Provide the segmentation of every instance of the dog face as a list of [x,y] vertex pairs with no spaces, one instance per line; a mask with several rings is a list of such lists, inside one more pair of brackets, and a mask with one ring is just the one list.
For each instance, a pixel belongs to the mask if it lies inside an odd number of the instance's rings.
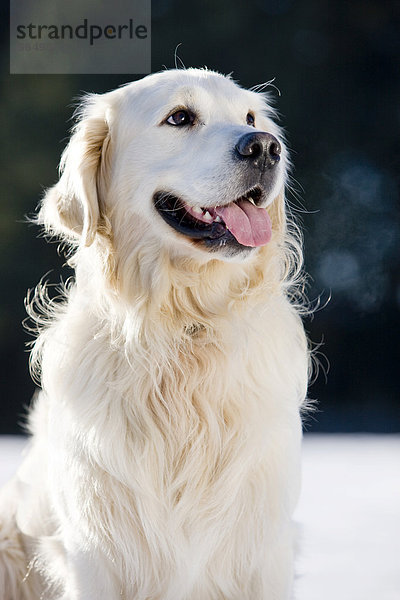
[[55,233],[74,234],[89,245],[96,234],[96,227],[103,212],[110,213],[114,228],[128,222],[142,238],[157,240],[174,251],[203,258],[236,259],[248,256],[256,248],[269,243],[275,224],[273,204],[282,200],[287,164],[287,154],[279,129],[272,120],[273,112],[268,106],[264,95],[242,89],[231,80],[219,74],[202,70],[191,69],[168,71],[152,75],[102,96],[91,96],[84,105],[78,125],[62,160],[63,176],[45,199],[41,213],[42,221]]

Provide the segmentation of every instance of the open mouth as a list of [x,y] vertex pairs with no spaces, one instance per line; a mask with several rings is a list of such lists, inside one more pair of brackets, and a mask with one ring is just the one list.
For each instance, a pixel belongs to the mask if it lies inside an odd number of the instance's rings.
[[202,241],[209,247],[219,247],[229,245],[251,248],[267,244],[271,238],[272,230],[271,222],[266,209],[256,205],[261,201],[263,193],[261,188],[254,187],[237,199],[227,204],[210,207],[193,206],[169,192],[157,192],[154,196],[155,207],[164,220],[178,232],[189,237],[193,240]]

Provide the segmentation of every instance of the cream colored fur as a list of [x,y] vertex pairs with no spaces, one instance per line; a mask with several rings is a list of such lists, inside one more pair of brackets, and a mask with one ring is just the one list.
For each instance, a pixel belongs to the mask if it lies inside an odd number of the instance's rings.
[[[30,415],[31,445],[24,464],[3,497],[0,521],[0,600],[286,600],[291,596],[293,573],[293,534],[291,516],[299,494],[301,425],[300,410],[307,391],[308,348],[299,314],[300,242],[285,217],[284,190],[288,160],[283,147],[280,169],[267,203],[274,229],[271,242],[243,257],[205,251],[171,229],[155,211],[151,199],[157,189],[166,187],[203,206],[221,204],[241,195],[240,185],[230,154],[237,136],[250,129],[245,120],[247,110],[255,111],[257,128],[282,138],[264,95],[240,89],[233,81],[210,71],[188,70],[163,72],[100,96],[89,96],[83,103],[73,135],[63,157],[60,181],[46,193],[38,218],[46,230],[71,244],[70,260],[76,270],[76,280],[64,290],[63,302],[50,302],[40,287],[28,305],[41,329],[31,360],[42,387]],[[190,103],[201,113],[203,128],[184,134],[161,124],[172,107]]]

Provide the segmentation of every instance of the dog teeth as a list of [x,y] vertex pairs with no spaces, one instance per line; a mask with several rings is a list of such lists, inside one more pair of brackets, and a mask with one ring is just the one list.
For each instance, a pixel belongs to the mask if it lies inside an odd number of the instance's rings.
[[209,212],[210,211],[205,211],[203,215],[203,217],[204,219],[212,221],[213,219],[213,218]]
[[220,216],[218,214],[215,219],[214,218],[215,222],[222,222],[222,220]]
[[203,213],[202,209],[198,207],[193,207],[192,210],[193,213],[200,215],[204,214]]

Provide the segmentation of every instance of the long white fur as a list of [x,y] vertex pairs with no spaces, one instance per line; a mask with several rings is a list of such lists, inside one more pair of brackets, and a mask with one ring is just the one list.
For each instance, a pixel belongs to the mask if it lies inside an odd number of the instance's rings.
[[[249,130],[245,118],[249,109],[255,113],[257,128],[283,139],[265,95],[240,89],[233,81],[210,71],[188,69],[153,75],[101,96],[89,96],[83,102],[72,137],[63,157],[61,179],[44,197],[38,220],[48,232],[71,244],[70,260],[76,270],[76,281],[65,289],[63,302],[50,302],[40,287],[28,305],[40,328],[31,363],[43,386],[30,414],[31,446],[20,471],[3,494],[0,521],[0,599],[9,600],[287,600],[291,594],[293,574],[293,532],[291,516],[299,494],[301,425],[300,410],[306,395],[308,354],[300,313],[301,244],[287,218],[283,196],[288,158],[283,146],[281,166],[268,202],[273,228],[272,242],[243,258],[203,251],[175,232],[155,213],[151,198],[157,189],[172,189],[193,204],[204,206],[225,203],[241,194],[231,153],[236,139]],[[190,105],[200,116],[203,126],[184,134],[162,124],[172,107]]]

